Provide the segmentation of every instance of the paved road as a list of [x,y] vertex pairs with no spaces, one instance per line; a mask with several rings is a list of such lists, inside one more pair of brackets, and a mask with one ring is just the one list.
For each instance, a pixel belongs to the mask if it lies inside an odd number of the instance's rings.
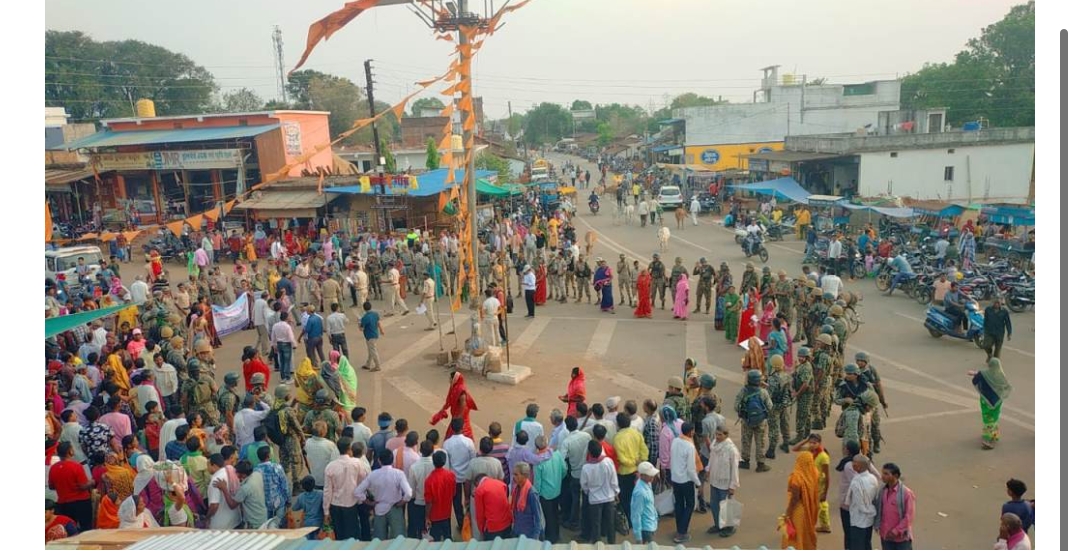
[[[902,468],[906,482],[917,494],[916,545],[921,548],[987,548],[995,540],[1000,504],[1006,500],[1004,481],[1013,476],[1026,481],[1034,494],[1034,315],[1014,315],[1014,336],[1001,356],[1014,389],[1006,404],[1001,444],[993,451],[980,450],[978,403],[965,371],[981,367],[984,355],[971,344],[931,338],[920,323],[924,309],[905,296],[883,297],[869,281],[843,282],[864,295],[862,315],[867,324],[849,341],[850,355],[859,350],[867,351],[883,376],[890,409],[882,430],[886,440],[877,463],[895,462]],[[688,322],[674,320],[656,309],[652,320],[635,320],[629,307],[619,307],[615,315],[602,314],[595,305],[550,303],[540,308],[535,319],[524,320],[524,300],[520,299],[509,323],[512,362],[531,366],[534,376],[513,388],[469,376],[469,386],[481,408],[472,418],[477,428],[486,429],[491,420],[500,422],[506,432],[523,415],[526,403],[538,402],[544,414],[557,406],[572,366],[581,366],[587,374],[589,402],[600,402],[613,394],[629,400],[662,399],[666,378],[679,374],[685,357],[696,357],[702,370],[718,376],[721,411],[734,424],[733,401],[741,383],[741,349],[729,344],[712,327],[712,315],[694,314]],[[412,429],[426,432],[430,415],[443,401],[447,385],[446,370],[435,365],[434,356],[440,347],[438,332],[424,332],[423,316],[412,314],[383,319],[388,334],[379,342],[385,368],[378,375],[360,371],[360,403],[369,409],[369,427],[380,410],[410,419]],[[770,473],[742,472],[737,498],[745,504],[743,528],[727,541],[707,535],[706,515],[695,515],[691,530],[694,545],[755,547],[779,545],[774,519],[784,510],[786,479],[793,463],[791,456],[779,454]],[[674,230],[669,252],[662,256],[668,266],[680,255],[688,265],[704,255],[715,265],[726,260],[739,276],[744,258],[730,233],[705,216],[696,227]],[[581,199],[583,214],[575,220],[581,236],[591,228],[601,234],[595,253],[614,261],[620,253],[643,261],[659,248],[655,229],[613,223],[608,204],[599,216],[590,215]],[[770,267],[798,274],[801,245],[797,242],[770,243]],[[225,346],[217,351],[220,377],[227,368],[239,370],[241,348],[255,339],[253,331],[225,338]],[[829,492],[834,532],[819,538],[821,548],[842,547],[836,481]],[[445,300],[441,308],[444,331],[456,324],[461,344],[469,333],[466,315],[450,317]],[[354,365],[362,364],[366,356],[361,335],[353,323],[348,334]],[[675,529],[672,518],[662,519],[656,541],[668,545]],[[827,448],[839,459],[840,443],[829,427],[824,433]],[[443,335],[442,347],[454,348],[455,336]],[[739,442],[739,428],[732,435]]]

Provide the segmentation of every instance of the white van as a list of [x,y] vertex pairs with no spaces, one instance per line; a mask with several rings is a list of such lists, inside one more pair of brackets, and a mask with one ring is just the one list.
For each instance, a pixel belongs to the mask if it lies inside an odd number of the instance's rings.
[[76,268],[79,258],[83,258],[84,262],[88,267],[89,277],[94,278],[99,271],[103,256],[100,249],[95,246],[74,246],[45,251],[45,277],[56,281],[58,274],[64,274],[67,282],[72,285],[77,283]]

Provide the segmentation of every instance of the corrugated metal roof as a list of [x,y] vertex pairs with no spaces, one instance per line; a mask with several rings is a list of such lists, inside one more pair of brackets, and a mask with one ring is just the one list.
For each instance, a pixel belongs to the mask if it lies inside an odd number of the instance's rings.
[[45,169],[45,181],[46,185],[65,185],[83,179],[93,178],[94,172],[88,169]]
[[237,209],[258,210],[285,210],[321,208],[327,203],[334,200],[338,196],[328,196],[321,194],[316,190],[289,190],[287,191],[275,191],[255,192],[252,197],[236,205]]
[[279,128],[280,124],[271,125],[193,128],[164,130],[126,131],[116,131],[106,130],[66,143],[63,147],[69,150],[87,148],[109,147],[150,144],[177,143],[222,140],[251,137]]
[[176,549],[209,550],[236,550],[259,549],[274,549],[287,539],[279,534],[255,531],[232,531],[196,530],[182,533],[154,536],[143,540],[125,549],[170,550]]

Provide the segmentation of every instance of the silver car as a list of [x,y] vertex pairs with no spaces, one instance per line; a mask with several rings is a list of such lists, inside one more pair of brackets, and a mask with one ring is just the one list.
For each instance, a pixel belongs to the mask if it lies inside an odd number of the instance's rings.
[[667,209],[675,209],[684,205],[684,199],[682,193],[679,187],[675,186],[664,186],[659,189],[658,201],[662,208]]

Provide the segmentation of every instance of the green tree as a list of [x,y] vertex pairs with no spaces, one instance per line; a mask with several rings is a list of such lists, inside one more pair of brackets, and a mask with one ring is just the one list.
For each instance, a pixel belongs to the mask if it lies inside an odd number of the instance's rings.
[[420,117],[422,109],[442,109],[446,106],[442,101],[437,98],[431,97],[417,99],[412,105],[411,110],[412,117]]
[[263,100],[253,91],[247,88],[242,88],[231,92],[228,92],[223,95],[223,110],[227,113],[235,113],[259,111],[265,104]]
[[593,105],[589,101],[585,100],[575,100],[572,104],[570,108],[572,111],[587,110],[593,110]]
[[526,114],[524,127],[526,140],[531,144],[548,143],[553,143],[562,137],[571,133],[573,125],[571,113],[563,107],[553,103],[545,102],[533,108]]
[[392,154],[386,137],[380,136],[380,143],[382,154],[385,160],[385,166],[387,173],[396,173],[398,169],[395,156]]
[[1033,126],[1035,118],[1035,50],[1034,39],[1035,6],[1033,1],[1013,7],[1003,19],[983,29],[981,35],[968,41],[966,49],[957,54],[952,63],[927,64],[921,70],[902,79],[901,99],[902,107],[911,109],[941,107],[949,108],[948,118],[958,123],[984,118],[995,126]]
[[521,114],[516,113],[511,115],[507,121],[507,130],[511,136],[516,136],[523,128],[525,120],[525,116]]
[[154,100],[157,115],[178,115],[210,112],[214,110],[217,88],[212,74],[185,56],[158,46],[134,40],[98,42],[82,32],[46,31],[45,64],[45,94],[46,106],[64,106],[75,120],[91,121],[111,117],[134,116],[134,102],[143,98]]
[[695,93],[689,92],[676,96],[671,102],[670,109],[677,109],[691,107],[711,106],[719,104],[718,100],[705,96],[701,96]]
[[426,167],[430,170],[434,170],[440,167],[441,162],[440,157],[435,140],[429,137],[426,146]]
[[474,164],[475,168],[481,170],[490,170],[497,171],[499,182],[506,183],[511,181],[510,165],[507,160],[485,151],[478,155]]
[[610,124],[606,122],[602,122],[597,125],[598,139],[598,143],[601,147],[609,145],[613,141],[614,135]]

